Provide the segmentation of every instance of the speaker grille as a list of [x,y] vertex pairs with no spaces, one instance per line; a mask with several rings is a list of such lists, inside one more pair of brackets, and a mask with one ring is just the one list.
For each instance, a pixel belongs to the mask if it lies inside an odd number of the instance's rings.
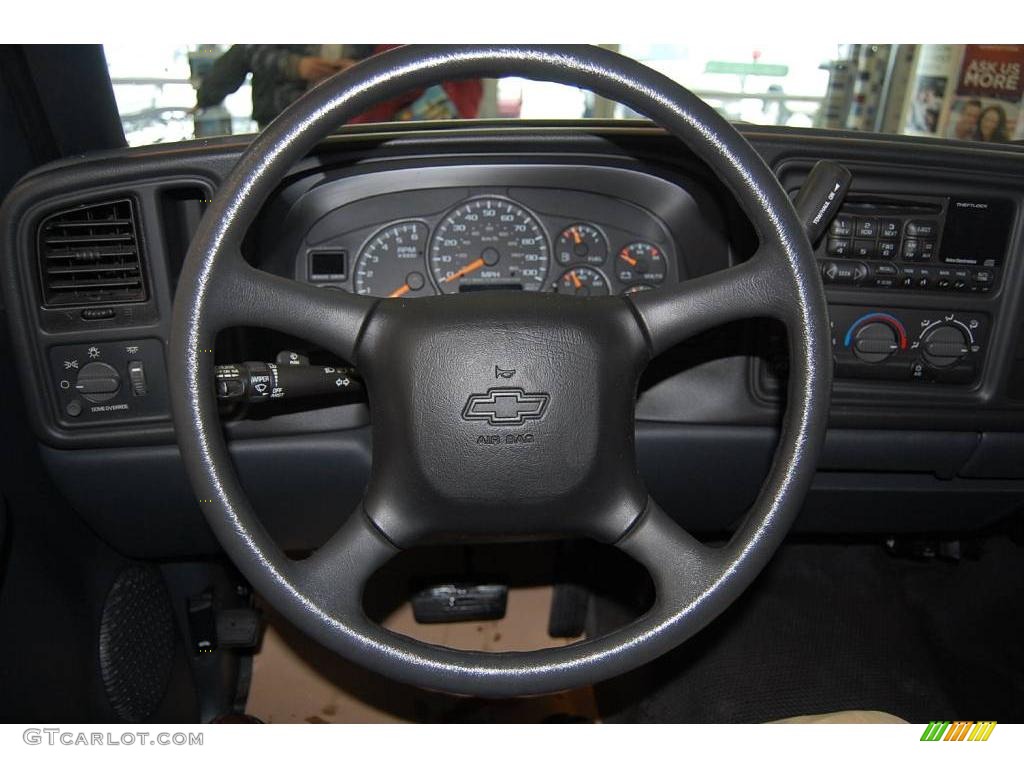
[[102,613],[99,640],[99,656],[102,679],[108,699],[117,716],[128,722],[142,722],[154,713],[164,698],[172,670],[176,645],[175,621],[169,597],[158,570],[153,567],[130,566],[119,574],[108,594]]

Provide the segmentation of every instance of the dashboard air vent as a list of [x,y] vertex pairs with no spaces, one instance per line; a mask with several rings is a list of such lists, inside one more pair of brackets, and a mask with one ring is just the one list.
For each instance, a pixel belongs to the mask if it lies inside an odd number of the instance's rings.
[[44,304],[51,306],[137,302],[146,300],[146,290],[133,203],[129,198],[79,206],[53,214],[41,223],[38,232],[37,248]]

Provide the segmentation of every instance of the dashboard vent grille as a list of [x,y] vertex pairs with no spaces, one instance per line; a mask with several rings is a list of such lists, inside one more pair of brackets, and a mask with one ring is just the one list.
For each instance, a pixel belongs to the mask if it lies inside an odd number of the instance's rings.
[[129,198],[79,206],[53,214],[42,222],[38,231],[38,256],[44,304],[50,306],[136,302],[146,300],[146,290],[133,203]]

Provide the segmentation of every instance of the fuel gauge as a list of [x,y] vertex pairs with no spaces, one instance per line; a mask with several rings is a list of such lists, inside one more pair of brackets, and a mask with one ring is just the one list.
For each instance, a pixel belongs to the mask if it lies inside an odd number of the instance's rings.
[[569,270],[563,274],[555,284],[555,289],[557,293],[579,296],[591,296],[608,295],[610,291],[608,281],[600,271],[586,266],[581,266]]
[[563,230],[556,241],[555,256],[559,264],[567,266],[575,262],[580,262],[595,266],[602,266],[607,258],[608,250],[607,242],[601,231],[591,224],[577,223]]

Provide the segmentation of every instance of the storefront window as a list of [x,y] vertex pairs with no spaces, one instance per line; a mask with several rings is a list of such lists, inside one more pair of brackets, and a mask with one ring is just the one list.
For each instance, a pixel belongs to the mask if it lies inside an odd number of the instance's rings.
[[[895,45],[810,43],[804,46],[641,45],[629,44],[608,46],[648,65],[691,89],[730,120],[754,124],[899,133],[980,141],[1009,141],[1024,135],[1024,121],[1018,120],[1022,97],[1021,70],[1024,65],[1024,45]],[[254,132],[319,80],[389,46],[361,44],[299,45],[184,44],[168,47],[118,44],[104,46],[126,137],[134,145]],[[439,85],[408,100],[381,105],[357,119],[363,122],[444,119],[611,119],[640,117],[627,108],[574,88],[513,78]]]

